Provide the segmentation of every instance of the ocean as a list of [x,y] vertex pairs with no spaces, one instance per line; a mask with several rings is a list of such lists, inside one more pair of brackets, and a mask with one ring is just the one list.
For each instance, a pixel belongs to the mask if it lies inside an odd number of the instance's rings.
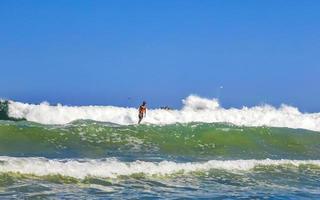
[[0,199],[320,199],[320,113],[303,113],[294,107],[283,105],[278,108],[268,105],[259,105],[254,107],[232,108],[227,109],[220,106],[216,99],[207,99],[189,95],[183,102],[183,107],[178,110],[150,109],[141,125],[137,125],[137,109],[111,106],[74,106],[52,105],[48,103],[30,104],[12,101],[1,101],[0,106]]

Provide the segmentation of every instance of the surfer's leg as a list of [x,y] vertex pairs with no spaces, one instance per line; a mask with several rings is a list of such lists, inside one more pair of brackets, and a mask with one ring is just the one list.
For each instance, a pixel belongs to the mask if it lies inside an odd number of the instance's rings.
[[142,120],[143,116],[139,114],[138,118],[139,116],[139,120],[138,123],[139,125]]

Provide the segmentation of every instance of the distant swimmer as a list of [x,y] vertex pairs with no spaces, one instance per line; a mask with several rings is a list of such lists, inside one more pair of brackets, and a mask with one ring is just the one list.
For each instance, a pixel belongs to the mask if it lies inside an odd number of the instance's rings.
[[146,103],[144,100],[142,104],[139,108],[139,116],[138,114],[139,119],[138,123],[139,125],[142,120],[144,116],[145,118],[146,116],[146,112],[147,106],[146,108]]

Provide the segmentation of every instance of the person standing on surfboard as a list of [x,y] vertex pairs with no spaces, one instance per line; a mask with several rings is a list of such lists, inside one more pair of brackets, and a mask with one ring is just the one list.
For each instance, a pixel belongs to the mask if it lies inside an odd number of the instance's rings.
[[138,123],[139,125],[142,120],[143,118],[144,117],[146,116],[146,112],[147,106],[146,108],[146,103],[144,100],[142,104],[139,108],[139,116],[138,114],[139,119]]

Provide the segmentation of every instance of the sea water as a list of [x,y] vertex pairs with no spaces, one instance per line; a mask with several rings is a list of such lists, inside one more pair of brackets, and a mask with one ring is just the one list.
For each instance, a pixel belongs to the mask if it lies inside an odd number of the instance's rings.
[[318,113],[302,113],[296,108],[284,105],[278,108],[266,105],[239,109],[222,109],[216,100],[203,99],[195,96],[190,96],[184,102],[184,107],[179,110],[148,110],[148,116],[144,120],[142,125],[136,125],[137,117],[137,109],[106,106],[73,107],[60,105],[52,106],[46,103],[35,105],[10,101],[1,103],[7,115],[0,120],[0,199],[177,199],[320,199],[320,118]]

